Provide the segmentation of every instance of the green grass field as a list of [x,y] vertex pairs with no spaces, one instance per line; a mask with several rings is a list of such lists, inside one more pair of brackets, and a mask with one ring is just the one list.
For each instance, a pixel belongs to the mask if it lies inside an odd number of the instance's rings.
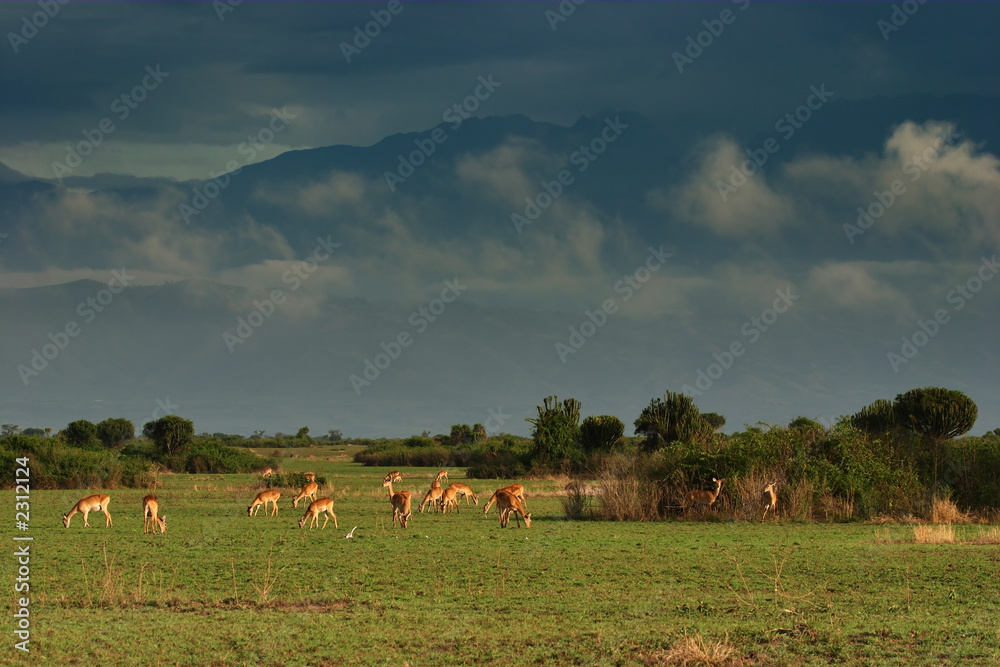
[[[552,664],[670,664],[670,649],[686,637],[724,643],[731,651],[728,664],[824,665],[829,664],[997,664],[1000,660],[1000,547],[993,545],[929,545],[912,543],[912,527],[900,525],[699,522],[619,523],[565,521],[557,481],[525,481],[533,528],[499,528],[495,509],[485,518],[481,509],[494,489],[508,482],[465,480],[462,470],[452,469],[451,481],[467,481],[482,496],[479,508],[462,506],[461,514],[416,513],[436,469],[403,469],[403,489],[412,491],[414,514],[408,530],[392,529],[389,497],[380,480],[389,470],[350,463],[351,448],[321,447],[284,461],[284,471],[313,471],[329,479],[339,524],[320,531],[297,528],[307,502],[292,510],[292,489],[283,489],[278,516],[247,517],[246,507],[259,489],[259,479],[246,475],[216,476],[163,475],[157,495],[168,523],[167,535],[142,535],[141,490],[109,490],[114,528],[104,528],[104,515],[91,513],[89,530],[77,514],[67,530],[60,520],[85,491],[32,491],[31,496],[31,654],[23,657],[9,631],[0,663],[106,665]],[[7,545],[12,545],[13,500],[1,525]],[[14,557],[9,555],[8,592],[14,588]],[[12,594],[4,597],[6,617],[13,615]],[[982,530],[981,526],[959,526],[959,534]],[[354,540],[344,537],[356,525]]]

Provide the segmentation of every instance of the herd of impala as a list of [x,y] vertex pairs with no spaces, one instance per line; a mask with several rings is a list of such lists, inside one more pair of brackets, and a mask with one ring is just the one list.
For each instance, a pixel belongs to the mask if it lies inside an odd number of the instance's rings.
[[[460,498],[464,497],[468,507],[470,496],[478,507],[478,497],[467,484],[453,482],[443,489],[440,481],[448,477],[447,470],[442,470],[437,474],[419,507],[422,514],[426,506],[432,504],[435,510],[444,513],[451,511],[460,512]],[[499,512],[500,527],[506,528],[512,513],[519,527],[522,517],[526,528],[531,528],[531,514],[526,512],[526,499],[523,485],[515,483],[495,491],[484,508],[485,515],[495,502]],[[336,529],[338,525],[331,498],[315,498],[319,487],[315,480],[315,473],[304,473],[307,482],[292,502],[294,509],[300,500],[307,498],[311,500],[305,515],[298,522],[300,530],[309,519],[311,529],[318,524],[320,515],[325,515],[321,531],[332,516]],[[393,528],[399,520],[401,528],[406,528],[411,515],[411,493],[407,491],[393,492],[392,484],[402,482],[402,476],[397,470],[386,475],[381,486],[387,489],[393,512]],[[63,518],[64,527],[68,528],[72,517],[79,512],[83,514],[84,527],[89,527],[88,514],[93,511],[103,512],[106,518],[106,527],[114,526],[107,507],[110,502],[109,495],[95,494],[81,499]],[[714,490],[691,490],[685,494],[683,506],[685,513],[698,504],[711,507],[719,496],[724,479],[713,478]],[[153,495],[147,495],[143,500],[144,535],[148,526],[154,536],[159,526],[161,534],[166,532],[166,516],[159,514],[159,503]],[[268,516],[267,504],[272,503],[271,517],[277,515],[280,490],[267,490],[258,494],[247,508],[248,516],[254,517],[262,506]],[[772,482],[764,488],[760,502],[764,509],[761,523],[769,511],[775,516],[777,501],[776,488],[778,482]],[[273,475],[272,468],[267,468],[262,475],[266,478]]]

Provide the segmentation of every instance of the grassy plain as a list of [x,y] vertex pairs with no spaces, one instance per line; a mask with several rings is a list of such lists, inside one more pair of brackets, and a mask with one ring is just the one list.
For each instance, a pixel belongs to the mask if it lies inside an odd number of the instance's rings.
[[[314,471],[329,478],[339,524],[322,531],[297,528],[304,509],[291,509],[292,489],[283,490],[278,516],[247,517],[246,508],[260,486],[252,476],[161,475],[157,496],[168,523],[167,535],[142,536],[141,490],[109,490],[114,527],[105,529],[103,514],[91,515],[92,528],[84,530],[81,514],[65,530],[60,520],[84,491],[32,491],[31,654],[20,655],[9,632],[0,663],[101,665],[576,664],[670,664],[672,648],[686,637],[725,642],[732,651],[726,664],[826,665],[831,663],[880,665],[997,664],[1000,660],[1000,546],[915,544],[911,525],[700,522],[618,523],[564,521],[557,481],[525,481],[534,527],[499,529],[495,509],[485,518],[481,507],[500,481],[468,481],[484,498],[454,516],[415,512],[436,470],[403,468],[403,488],[413,492],[414,516],[406,532],[391,527],[391,509],[380,479],[388,470],[350,463],[351,448],[322,446],[285,461],[284,470]],[[12,545],[13,499],[2,525],[5,542]],[[8,556],[8,592],[14,587],[14,557]],[[11,619],[13,595],[5,595],[3,612]],[[956,526],[956,532],[974,534],[980,526]],[[452,470],[452,481],[464,480],[462,470]],[[356,525],[354,540],[344,537]]]

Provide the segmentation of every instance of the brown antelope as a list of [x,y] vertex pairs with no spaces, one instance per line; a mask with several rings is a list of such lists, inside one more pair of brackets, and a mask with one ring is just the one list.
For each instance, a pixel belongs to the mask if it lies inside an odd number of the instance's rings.
[[259,511],[260,506],[264,505],[265,511],[265,515],[267,515],[267,503],[270,502],[273,504],[273,509],[272,516],[276,516],[278,509],[278,504],[277,502],[281,494],[278,490],[269,490],[261,492],[257,495],[253,502],[248,508],[248,516],[255,516]]
[[431,487],[425,496],[419,507],[419,512],[423,513],[425,506],[429,503],[433,503],[436,510],[440,508],[444,492],[439,484],[437,487]]
[[458,494],[460,494],[465,497],[468,507],[469,501],[469,497],[471,497],[478,507],[478,497],[469,486],[463,483],[451,483],[449,488],[454,488]]
[[448,474],[446,470],[440,470],[437,474],[434,480],[431,485],[432,488],[441,488],[440,480],[443,478],[447,481]]
[[526,498],[524,492],[524,488],[521,484],[515,483],[497,490],[491,497],[484,509],[484,515],[487,514],[492,505],[497,501],[497,493],[504,492],[516,496],[520,501],[522,505],[526,508]]
[[525,527],[530,529],[531,525],[531,514],[525,512],[525,508],[517,496],[503,490],[498,490],[495,495],[498,508],[501,528],[505,528],[508,524],[510,516],[513,512],[519,528],[521,520],[517,518],[519,514],[524,518]]
[[165,533],[166,529],[166,524],[165,515],[162,516],[158,515],[159,506],[156,498],[152,495],[148,495],[143,499],[144,535],[147,531],[147,525],[149,525],[151,531],[155,536],[156,527],[159,526],[161,534]]
[[262,477],[267,478],[269,478],[273,476],[273,472],[272,468],[269,467],[264,470],[262,474]]
[[92,511],[102,511],[106,517],[106,527],[113,526],[111,517],[107,510],[107,506],[110,501],[110,496],[102,494],[94,494],[81,499],[68,513],[63,515],[63,519],[64,527],[68,528],[72,516],[79,512],[83,514],[85,527],[90,527],[88,521],[88,514]]
[[335,528],[338,528],[337,518],[333,511],[333,500],[329,498],[325,497],[314,501],[310,505],[306,513],[299,522],[300,530],[304,525],[306,520],[311,517],[310,524],[310,531],[313,526],[318,524],[318,515],[325,514],[325,519],[321,531],[332,516],[335,523]]
[[458,496],[458,492],[453,483],[443,491],[441,501],[442,513],[446,513],[450,508],[460,512],[457,496]]
[[393,510],[393,525],[394,527],[398,515],[401,528],[405,529],[411,514],[411,493],[407,491],[394,492],[392,488],[392,482],[402,482],[402,475],[397,471],[392,471],[384,479],[382,486],[388,487],[389,497]]
[[315,482],[315,473],[311,472],[307,472],[303,474],[303,476],[307,481],[308,482]]
[[319,487],[315,482],[310,481],[302,488],[300,492],[293,501],[293,507],[297,507],[297,502],[303,498],[308,497],[315,502],[316,498],[316,494]]
[[772,482],[766,486],[762,494],[761,501],[764,506],[764,512],[762,516],[761,522],[763,522],[769,509],[772,512],[772,517],[776,517],[776,511],[777,497],[775,489],[777,482]]
[[721,487],[724,479],[717,479],[713,477],[712,481],[716,484],[714,492],[705,490],[689,490],[685,496],[685,512],[689,510],[696,505],[706,505],[711,508],[721,491]]

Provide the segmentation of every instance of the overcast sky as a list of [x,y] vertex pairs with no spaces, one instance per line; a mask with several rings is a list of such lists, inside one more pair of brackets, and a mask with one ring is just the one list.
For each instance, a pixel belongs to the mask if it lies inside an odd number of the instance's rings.
[[[1000,5],[989,3],[447,3],[99,3],[74,0],[48,17],[38,3],[0,3],[0,164],[48,183],[17,183],[19,176],[0,168],[0,289],[53,286],[84,278],[107,282],[110,270],[131,269],[135,286],[193,279],[244,289],[247,304],[273,287],[312,250],[320,233],[343,245],[335,261],[323,262],[281,317],[307,331],[319,330],[327,297],[393,300],[408,312],[435,297],[444,279],[459,276],[471,286],[462,301],[512,312],[564,313],[563,326],[533,333],[557,370],[513,357],[505,361],[534,368],[538,390],[608,399],[599,371],[568,381],[553,347],[661,244],[671,257],[605,331],[672,341],[681,334],[697,346],[692,356],[651,348],[648,373],[618,379],[637,388],[621,410],[638,410],[650,395],[682,388],[774,301],[775,290],[791,288],[802,297],[792,315],[807,328],[776,327],[767,339],[788,370],[764,382],[759,369],[704,399],[704,408],[779,422],[818,408],[831,418],[911,387],[938,384],[968,391],[1000,418],[999,360],[987,332],[997,324],[1000,281],[988,282],[958,310],[948,295],[988,268],[1000,240],[1000,166],[997,130]],[[286,155],[252,176],[240,176],[219,203],[193,215],[191,183],[252,163],[261,163],[292,150],[341,145],[371,147],[402,132],[425,133],[444,122],[452,154],[436,156],[414,179],[397,188],[369,164],[395,165],[396,148],[343,153]],[[634,126],[586,175],[574,161],[571,130],[545,131],[512,115],[568,128],[584,119],[588,139],[621,114]],[[31,405],[14,370],[66,315],[56,310],[32,324],[6,323],[25,342],[8,359],[8,409]],[[942,306],[956,321],[912,362],[894,369],[886,357]],[[577,178],[538,223],[518,230],[511,216],[564,168]],[[906,187],[868,229],[851,231],[848,226],[897,180]],[[57,181],[100,174],[161,178],[135,190],[102,189],[109,180]],[[370,351],[363,348],[338,367],[335,390],[357,399],[347,377]],[[454,131],[456,103],[496,125]],[[772,162],[743,181],[733,166],[764,152]],[[365,414],[393,414],[398,401],[366,394]],[[204,322],[194,306],[171,320],[196,329]],[[840,351],[833,330],[858,336],[862,346]],[[846,358],[877,376],[852,382]],[[407,434],[409,417],[396,416],[391,428]],[[623,356],[635,353],[635,343],[616,338]],[[584,369],[595,345],[572,361]],[[206,342],[229,353],[214,330]],[[814,393],[809,409],[799,403],[805,388]],[[41,300],[24,299],[24,308],[44,309]],[[233,302],[231,321],[247,307]],[[464,395],[478,395],[471,376]]]
[[[354,29],[374,20],[370,12],[387,12],[386,3],[243,3],[222,12],[218,3],[101,3],[76,1],[66,5],[27,41],[9,36],[34,33],[21,22],[40,10],[34,2],[0,4],[0,25],[8,33],[0,71],[0,159],[9,166],[43,177],[53,177],[52,162],[65,158],[65,146],[110,117],[116,130],[74,174],[115,173],[202,179],[230,158],[236,146],[261,128],[270,108],[285,108],[297,116],[292,126],[256,157],[270,157],[286,149],[342,144],[367,146],[393,133],[427,129],[441,121],[442,111],[471,93],[478,75],[493,74],[503,90],[480,109],[479,115],[526,114],[529,118],[563,124],[610,109],[637,111],[669,126],[695,117],[714,119],[721,129],[767,126],[786,109],[797,106],[808,86],[824,82],[841,100],[920,93],[998,95],[996,26],[1000,10],[995,4],[925,4],[896,31],[878,26],[878,20],[891,21],[892,6],[882,3],[584,3],[562,22],[551,18],[558,7],[542,3],[403,3],[386,26],[348,61],[340,44],[356,40]],[[148,65],[168,74],[125,119],[111,105],[142,82]],[[687,40],[706,30],[705,21],[721,33],[680,73],[672,55],[689,48]],[[732,12],[728,26],[719,22],[720,13]]]

